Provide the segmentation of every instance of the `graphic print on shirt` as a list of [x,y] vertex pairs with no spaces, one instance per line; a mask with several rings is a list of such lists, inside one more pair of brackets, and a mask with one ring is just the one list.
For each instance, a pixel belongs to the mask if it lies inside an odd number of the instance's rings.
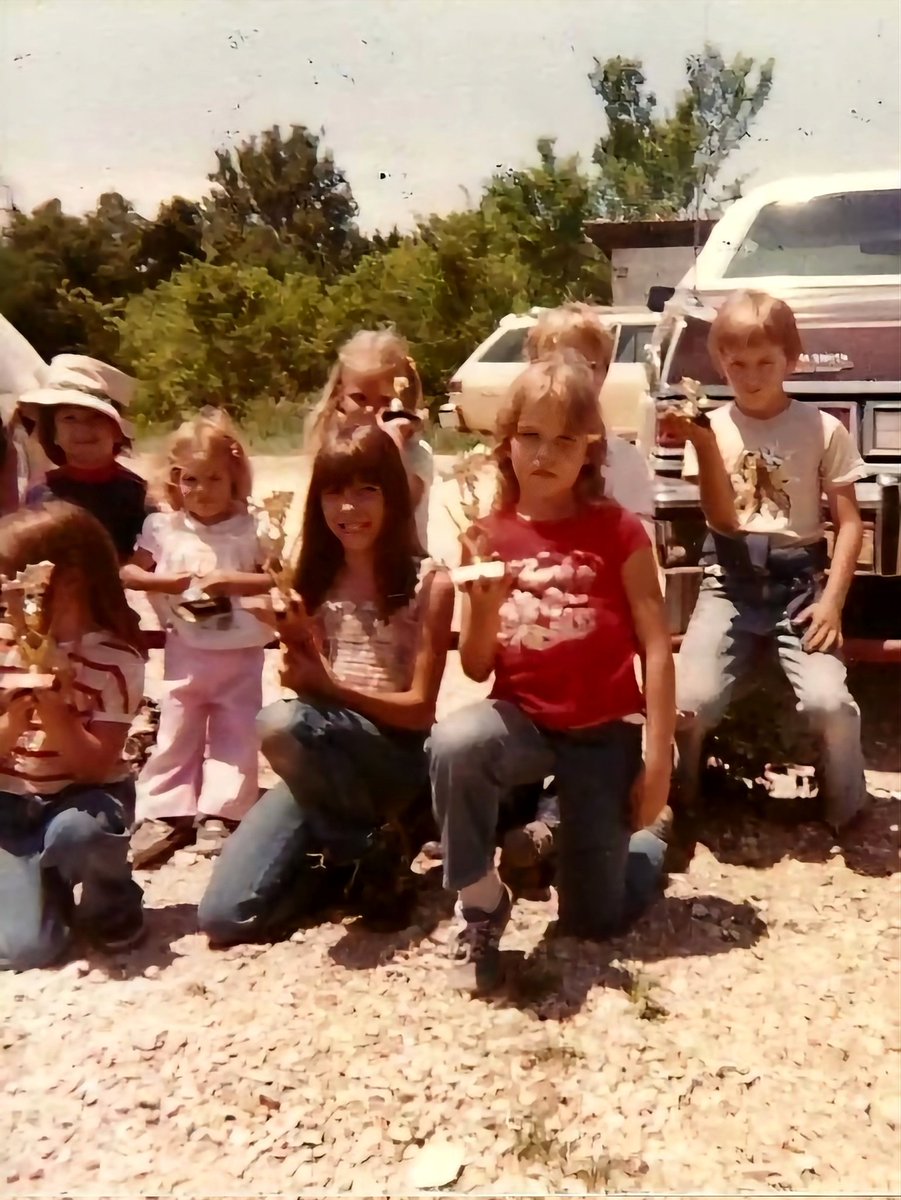
[[788,470],[788,459],[772,448],[763,446],[760,450],[745,450],[739,458],[731,477],[735,494],[736,510],[741,527],[762,532],[785,529],[791,525],[791,502],[789,490],[792,478]]
[[583,639],[591,634],[596,626],[596,613],[590,605],[589,595],[596,578],[598,561],[595,555],[579,551],[563,556],[544,551],[535,557],[511,563],[517,573],[512,590],[500,609],[501,624],[499,634],[499,643],[514,649],[545,650],[564,642]]

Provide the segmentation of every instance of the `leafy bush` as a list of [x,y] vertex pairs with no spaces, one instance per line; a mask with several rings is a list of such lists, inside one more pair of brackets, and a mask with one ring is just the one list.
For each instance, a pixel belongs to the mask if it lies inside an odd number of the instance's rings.
[[185,413],[211,403],[226,408],[239,422],[272,408],[275,423],[277,407],[288,405],[290,413],[322,379],[322,350],[316,331],[322,289],[316,276],[292,274],[279,281],[261,267],[191,263],[154,289],[129,299],[122,317],[111,318],[119,334],[119,360],[136,374],[141,383],[134,413],[141,425],[175,422]]

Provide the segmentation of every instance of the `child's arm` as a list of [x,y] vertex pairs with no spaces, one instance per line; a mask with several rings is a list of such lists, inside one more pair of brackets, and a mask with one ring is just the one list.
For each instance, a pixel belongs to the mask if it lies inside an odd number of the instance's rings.
[[[459,650],[464,673],[475,682],[485,682],[493,672],[497,651],[497,640],[500,629],[500,609],[512,586],[512,579],[509,572],[500,578],[478,579],[464,586]],[[468,542],[464,536],[461,565],[467,565],[473,561]]]
[[635,824],[641,829],[653,822],[667,802],[672,772],[672,751],[675,728],[675,673],[666,613],[659,586],[656,563],[649,547],[635,551],[623,564],[622,577],[637,635],[643,649],[645,699],[647,720],[644,776]]
[[155,562],[150,552],[144,549],[138,549],[120,570],[120,579],[124,588],[142,592],[180,595],[190,586],[193,576],[189,573],[165,575],[155,572]]
[[799,614],[796,620],[798,624],[809,623],[803,640],[804,649],[809,652],[823,652],[840,648],[842,644],[841,617],[844,604],[855,572],[863,538],[863,527],[853,483],[825,489],[836,534],[828,580],[819,600]]
[[70,711],[60,691],[39,690],[34,693],[35,707],[49,744],[56,750],[67,773],[76,781],[97,783],[106,780],[120,762],[129,728],[128,723],[96,722],[86,728],[75,714]]
[[199,579],[198,584],[210,596],[220,595],[235,596],[254,596],[268,593],[272,587],[272,577],[269,573],[259,572],[217,571]]
[[450,631],[454,601],[454,588],[446,572],[437,572],[423,585],[429,589],[424,604],[421,640],[416,658],[411,686],[406,692],[387,693],[366,691],[349,688],[336,679],[320,655],[310,646],[288,651],[283,683],[300,694],[309,693],[320,696],[358,712],[376,722],[401,729],[425,730],[433,723],[438,693],[450,644]]
[[5,758],[14,748],[28,727],[35,704],[33,693],[19,691],[12,694],[5,704],[5,708],[0,717],[0,759]]
[[729,535],[740,533],[740,528],[732,483],[724,463],[712,428],[701,426],[674,410],[669,408],[660,418],[663,431],[684,439],[691,444],[696,454],[698,467],[697,474],[702,509],[708,524],[714,531]]

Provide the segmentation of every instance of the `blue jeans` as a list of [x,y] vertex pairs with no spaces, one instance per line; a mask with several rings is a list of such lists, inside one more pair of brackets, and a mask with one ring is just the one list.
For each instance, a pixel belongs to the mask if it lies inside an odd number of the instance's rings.
[[516,705],[488,700],[462,709],[434,725],[428,744],[434,808],[441,831],[446,886],[455,892],[480,880],[493,867],[499,811],[515,789],[555,775],[560,815],[557,837],[559,917],[562,930],[601,938],[619,930],[628,918],[637,915],[659,889],[665,846],[646,830],[631,835],[631,792],[642,765],[641,726],[617,721],[587,730],[561,732],[540,729]]
[[263,753],[283,781],[259,799],[224,846],[198,910],[199,927],[215,942],[232,943],[282,935],[290,925],[317,910],[330,889],[333,867],[347,864],[363,856],[373,843],[375,830],[388,818],[401,815],[421,797],[428,783],[422,735],[382,728],[350,709],[289,699],[266,707],[257,718]]
[[681,794],[690,805],[698,793],[704,737],[720,722],[740,685],[750,675],[755,655],[761,647],[772,646],[797,698],[797,710],[805,715],[823,743],[825,818],[838,829],[862,807],[866,798],[859,709],[847,687],[845,665],[836,653],[805,652],[799,632],[780,603],[752,602],[732,588],[729,595],[715,579],[705,579],[676,663],[676,700],[681,722],[676,738],[679,754],[678,774]]
[[[134,815],[134,784],[130,781],[98,787],[70,787],[58,795],[26,796],[0,792],[0,969],[22,970],[50,965],[61,957],[69,944],[73,916],[81,927],[98,935],[141,913],[143,892],[133,878],[128,858],[129,830]],[[82,892],[78,910],[74,912],[73,887],[81,883]]]

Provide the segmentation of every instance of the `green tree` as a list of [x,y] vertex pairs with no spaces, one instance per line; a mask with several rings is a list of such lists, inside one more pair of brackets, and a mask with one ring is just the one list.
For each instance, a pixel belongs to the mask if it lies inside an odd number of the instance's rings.
[[321,284],[315,276],[292,273],[278,281],[265,268],[230,264],[190,263],[156,288],[129,299],[123,316],[112,318],[119,336],[119,357],[141,380],[135,413],[144,423],[172,421],[209,403],[224,407],[238,419],[258,416],[275,405],[295,405],[319,380],[322,351],[315,329],[321,300]]
[[609,261],[584,237],[584,223],[596,215],[598,202],[597,180],[582,170],[577,156],[561,159],[556,155],[554,139],[544,138],[537,142],[538,165],[498,173],[490,180],[480,206],[492,235],[493,248],[516,253],[529,275],[528,290],[533,304],[558,305],[564,298],[601,301],[610,298]]
[[293,125],[289,137],[283,137],[278,125],[244,141],[237,148],[216,150],[217,169],[208,177],[214,188],[205,203],[206,245],[217,259],[260,263],[277,275],[305,267],[328,279],[353,266],[367,246],[356,225],[357,206],[345,174],[336,165],[329,151],[320,149],[320,138],[303,125]]
[[352,272],[347,273],[327,289],[320,327],[322,341],[332,351],[356,329],[395,325],[409,340],[428,395],[437,398],[445,391],[449,376],[506,312],[528,307],[528,271],[517,254],[492,245],[492,228],[479,210],[423,219],[416,232],[383,254],[369,253]]
[[671,113],[660,113],[656,94],[650,90],[640,61],[618,57],[596,63],[588,81],[602,102],[607,120],[606,132],[596,145],[593,158],[599,170],[598,211],[612,220],[695,214],[716,206],[718,198],[710,191],[728,157],[737,148],[769,96],[773,80],[773,59],[765,61],[755,71],[755,59],[738,54],[728,65],[719,50],[709,44],[686,59],[687,85],[677,96]]

